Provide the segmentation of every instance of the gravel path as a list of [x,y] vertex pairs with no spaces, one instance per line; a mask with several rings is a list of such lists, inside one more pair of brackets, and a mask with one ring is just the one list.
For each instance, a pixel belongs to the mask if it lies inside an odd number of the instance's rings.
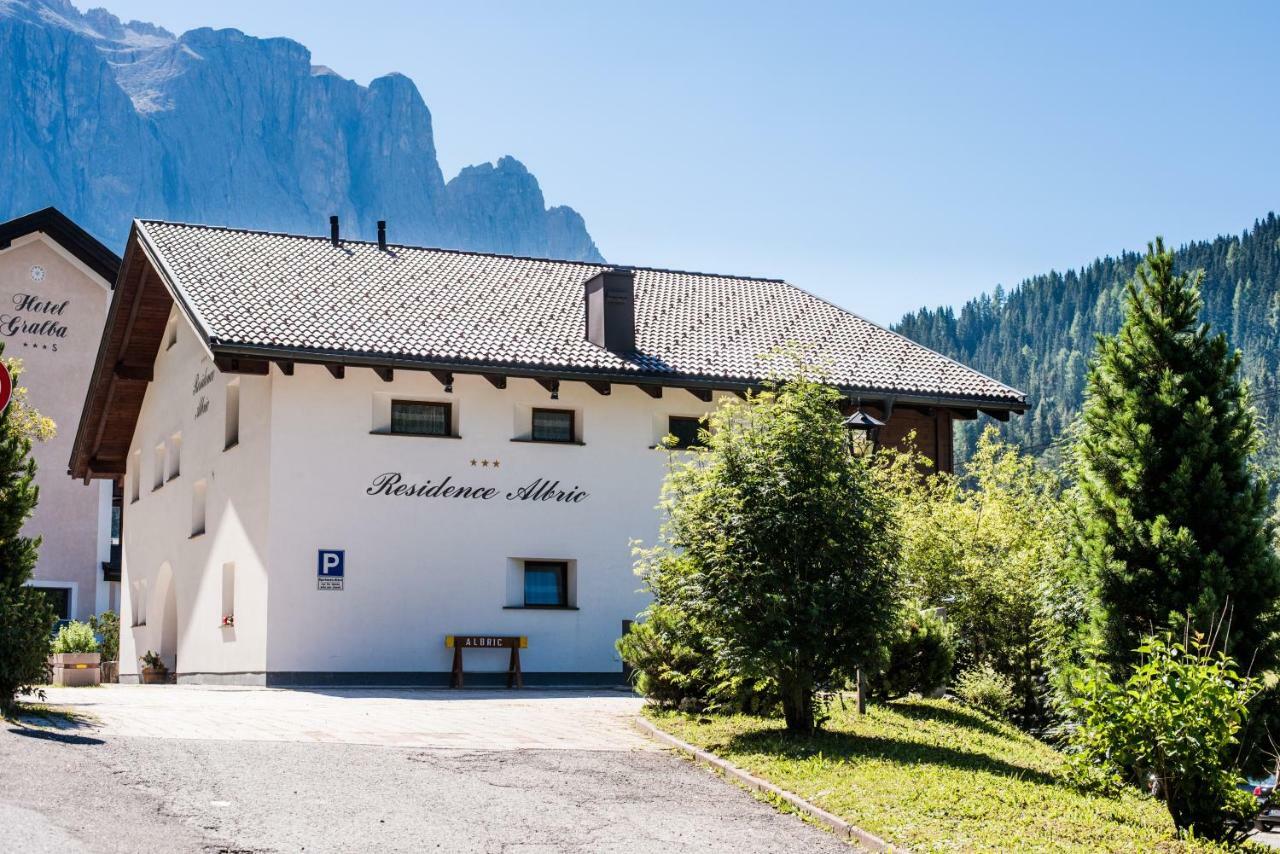
[[849,852],[847,844],[763,803],[699,767],[657,750],[453,749],[330,743],[204,740],[111,736],[90,727],[55,733],[0,726],[0,851],[173,852],[275,852],[430,851],[538,854],[545,852]]

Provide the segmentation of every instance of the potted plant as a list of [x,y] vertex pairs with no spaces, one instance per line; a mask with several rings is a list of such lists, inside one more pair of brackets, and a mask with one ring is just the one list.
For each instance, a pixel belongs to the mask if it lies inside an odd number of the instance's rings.
[[158,654],[149,650],[139,659],[143,666],[141,674],[143,684],[165,684],[168,680],[168,672],[166,666]]
[[100,685],[100,660],[99,645],[93,630],[87,623],[72,621],[61,628],[52,644],[50,660],[53,685],[70,687]]
[[119,617],[116,613],[109,610],[97,615],[90,616],[88,623],[99,639],[101,658],[101,682],[110,683],[118,682]]

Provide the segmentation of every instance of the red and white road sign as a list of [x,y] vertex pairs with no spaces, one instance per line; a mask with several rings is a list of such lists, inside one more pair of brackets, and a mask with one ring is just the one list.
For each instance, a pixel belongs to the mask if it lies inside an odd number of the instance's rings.
[[12,393],[12,377],[6,365],[0,361],[0,413],[2,413],[8,405],[11,399]]

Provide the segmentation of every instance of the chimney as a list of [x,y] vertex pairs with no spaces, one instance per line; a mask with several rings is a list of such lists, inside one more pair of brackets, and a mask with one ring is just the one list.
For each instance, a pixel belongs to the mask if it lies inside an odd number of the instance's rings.
[[631,355],[635,349],[634,270],[628,267],[609,268],[589,280],[585,285],[586,335],[587,341],[621,355]]
[[379,250],[385,251],[387,247],[386,236],[386,220],[379,220],[377,223],[377,239]]
[[339,245],[339,217],[336,215],[331,215],[329,219],[330,225],[330,237],[332,245],[336,247]]

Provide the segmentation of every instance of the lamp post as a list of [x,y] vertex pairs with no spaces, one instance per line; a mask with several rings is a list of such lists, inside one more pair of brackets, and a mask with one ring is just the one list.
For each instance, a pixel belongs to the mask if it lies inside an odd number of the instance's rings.
[[[844,420],[843,424],[849,435],[849,452],[852,457],[865,458],[869,457],[877,450],[880,430],[886,423],[862,411],[860,401],[853,412]],[[866,706],[865,700],[867,687],[863,669],[859,666],[856,671],[856,710],[859,715],[865,714]]]

